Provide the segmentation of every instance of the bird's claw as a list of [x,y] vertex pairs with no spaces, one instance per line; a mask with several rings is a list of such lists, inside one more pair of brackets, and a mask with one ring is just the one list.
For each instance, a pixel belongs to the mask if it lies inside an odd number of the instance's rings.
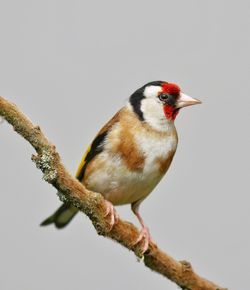
[[111,231],[116,222],[119,220],[119,216],[112,203],[106,200],[105,201],[107,208],[106,212],[104,216],[107,217],[109,214],[110,216],[110,224],[109,222],[110,227],[109,231]]
[[135,246],[136,245],[142,241],[143,240],[144,242],[141,253],[143,256],[144,254],[148,249],[149,245],[149,243],[152,241],[150,233],[148,228],[146,226],[142,228],[137,239],[134,243],[133,245]]

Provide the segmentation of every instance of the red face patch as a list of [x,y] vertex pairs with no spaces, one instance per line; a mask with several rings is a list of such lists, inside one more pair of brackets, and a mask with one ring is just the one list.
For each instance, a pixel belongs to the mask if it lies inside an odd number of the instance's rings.
[[172,107],[174,106],[168,105],[164,105],[163,107],[164,113],[167,119],[171,120],[175,120],[176,117],[179,111],[180,110],[176,110]]
[[179,94],[181,90],[179,86],[173,83],[166,83],[162,84],[162,86],[163,92],[171,95],[177,95]]
[[[162,87],[163,93],[169,94],[170,95],[174,95],[178,96],[179,95],[181,90],[179,86],[173,83],[165,83],[161,85],[163,86]],[[163,107],[166,118],[171,120],[175,120],[176,117],[179,111],[174,108],[175,107],[168,104],[165,104]]]

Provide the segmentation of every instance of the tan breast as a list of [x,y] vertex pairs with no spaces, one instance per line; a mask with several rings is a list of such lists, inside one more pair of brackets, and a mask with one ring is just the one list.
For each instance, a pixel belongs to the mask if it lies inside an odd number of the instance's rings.
[[105,144],[104,151],[95,157],[89,164],[86,170],[84,182],[88,188],[102,193],[109,200],[115,204],[120,204],[131,203],[146,197],[158,183],[169,167],[173,158],[177,144],[177,135],[174,126],[170,132],[159,132],[153,129],[148,125],[138,120],[134,113],[125,108],[120,111],[112,125],[106,139]]
[[119,115],[119,122],[115,124],[115,125],[108,136],[107,144],[106,148],[114,154],[119,154],[121,158],[130,171],[142,171],[147,163],[148,159],[153,159],[149,162],[154,162],[158,164],[161,172],[165,172],[170,164],[176,149],[178,139],[174,124],[169,132],[160,132],[155,130],[146,123],[140,121],[133,112],[126,108],[124,108]]

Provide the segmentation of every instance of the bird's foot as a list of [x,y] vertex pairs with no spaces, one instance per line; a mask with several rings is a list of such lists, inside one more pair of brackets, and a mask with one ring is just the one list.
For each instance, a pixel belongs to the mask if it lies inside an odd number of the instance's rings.
[[110,227],[109,231],[111,231],[116,222],[119,220],[119,216],[116,210],[111,202],[107,200],[105,200],[106,206],[107,206],[107,210],[104,216],[107,217],[109,214],[110,216],[110,224],[109,222]]
[[137,239],[133,245],[137,245],[139,243],[143,240],[143,246],[141,250],[141,254],[144,255],[144,254],[148,249],[150,241],[151,243],[152,241],[151,237],[148,227],[144,226],[143,226],[141,230]]

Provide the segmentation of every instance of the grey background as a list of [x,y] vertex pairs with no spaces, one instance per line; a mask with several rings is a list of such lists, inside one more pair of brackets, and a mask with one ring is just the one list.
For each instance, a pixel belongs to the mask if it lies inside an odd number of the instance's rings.
[[[160,247],[177,259],[191,261],[195,270],[201,275],[231,289],[249,289],[250,227],[249,200],[249,123],[250,119],[249,98],[250,87],[249,76],[250,65],[249,58],[250,43],[249,38],[249,1],[67,1],[1,0],[0,5],[0,93],[16,103],[35,123],[39,124],[47,135],[56,145],[67,168],[74,173],[82,154],[100,127],[121,107],[132,92],[146,82],[159,79],[178,83],[186,93],[203,101],[203,105],[182,109],[176,121],[180,141],[176,156],[167,176],[142,205],[141,212],[150,227],[152,235]],[[55,190],[41,179],[42,175],[30,160],[33,150],[23,139],[13,132],[6,122],[0,125],[0,167],[1,189],[0,218],[1,237],[0,256],[0,289],[8,290],[81,289],[164,289],[175,290],[177,286],[147,269],[137,261],[133,254],[111,241],[97,236],[89,220],[81,214],[62,232],[53,227],[41,228],[38,224],[59,205]],[[137,223],[128,206],[117,208],[121,216]]]

